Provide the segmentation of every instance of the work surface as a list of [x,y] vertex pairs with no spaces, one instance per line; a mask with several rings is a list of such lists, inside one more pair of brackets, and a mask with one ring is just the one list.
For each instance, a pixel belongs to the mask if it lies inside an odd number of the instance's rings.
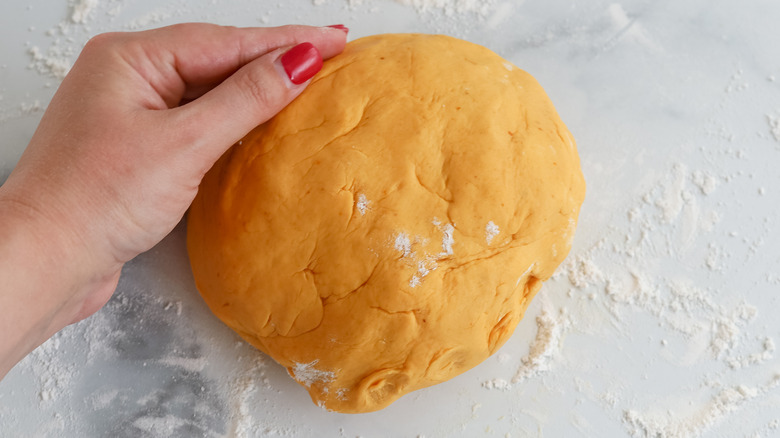
[[352,39],[375,33],[400,32],[446,33],[487,46],[539,79],[577,140],[588,189],[572,253],[554,278],[545,284],[507,345],[482,365],[446,383],[407,395],[384,411],[360,415],[335,414],[319,409],[281,367],[247,345],[211,315],[195,290],[186,255],[183,225],[156,247],[127,264],[115,296],[100,313],[60,333],[17,366],[0,385],[0,436],[134,436],[449,437],[454,436],[565,437],[759,437],[780,436],[780,362],[777,358],[779,265],[780,143],[780,2],[644,1],[352,0],[229,1],[225,0],[31,0],[0,5],[0,181],[5,179],[22,153],[59,81],[89,36],[108,30],[134,30],[185,21],[208,21],[232,25],[347,24]]

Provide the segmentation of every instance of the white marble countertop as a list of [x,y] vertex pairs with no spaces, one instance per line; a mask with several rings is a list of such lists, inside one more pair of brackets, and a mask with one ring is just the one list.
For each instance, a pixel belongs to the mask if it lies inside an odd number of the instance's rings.
[[[588,189],[572,254],[554,279],[546,283],[508,344],[482,365],[446,383],[407,395],[382,412],[346,416],[320,410],[281,367],[249,347],[211,315],[193,287],[181,226],[159,245],[126,265],[116,296],[97,315],[60,333],[17,366],[0,385],[0,436],[160,436],[420,437],[485,436],[508,437],[759,437],[780,436],[780,366],[775,345],[780,335],[780,319],[776,317],[780,284],[780,171],[780,55],[780,2],[673,1],[451,0],[297,0],[275,1],[241,0],[31,0],[0,5],[0,182],[8,175],[29,140],[64,70],[90,35],[109,30],[133,30],[192,20],[238,25],[321,24],[343,23],[351,28],[350,38],[385,32],[447,33],[487,46],[535,76],[545,88],[577,140]],[[84,5],[87,15],[73,14]]]

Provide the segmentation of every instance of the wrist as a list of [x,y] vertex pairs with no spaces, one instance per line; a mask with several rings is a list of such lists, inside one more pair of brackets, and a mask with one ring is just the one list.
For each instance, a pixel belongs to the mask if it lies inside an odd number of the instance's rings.
[[107,300],[116,284],[121,266],[116,266],[115,270],[97,270],[88,250],[77,238],[60,224],[32,205],[14,198],[3,185],[0,189],[0,303],[6,316],[0,323],[0,331],[4,334],[0,340],[0,379],[19,360],[63,327],[88,315],[93,306],[95,311]]

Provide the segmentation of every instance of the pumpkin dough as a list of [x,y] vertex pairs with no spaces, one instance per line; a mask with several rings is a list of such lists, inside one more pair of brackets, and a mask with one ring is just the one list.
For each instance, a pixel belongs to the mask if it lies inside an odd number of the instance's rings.
[[205,177],[189,213],[188,248],[197,287],[212,311],[246,340],[282,364],[319,405],[338,412],[355,413],[381,409],[408,392],[445,381],[479,364],[506,342],[536,292],[568,254],[585,188],[574,141],[539,84],[529,75],[482,46],[445,36],[407,34],[374,36],[350,42],[342,54],[328,61],[305,91],[281,113],[234,145]]

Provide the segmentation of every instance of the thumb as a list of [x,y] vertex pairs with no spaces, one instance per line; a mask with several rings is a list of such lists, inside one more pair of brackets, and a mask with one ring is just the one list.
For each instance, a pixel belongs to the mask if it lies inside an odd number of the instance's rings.
[[264,55],[246,64],[220,84],[196,100],[179,108],[183,113],[179,115],[189,122],[184,125],[191,127],[190,133],[196,133],[193,145],[215,162],[229,146],[236,142],[252,129],[273,117],[302,92],[312,77],[322,68],[322,56],[313,44],[306,42],[287,49],[278,49]]

